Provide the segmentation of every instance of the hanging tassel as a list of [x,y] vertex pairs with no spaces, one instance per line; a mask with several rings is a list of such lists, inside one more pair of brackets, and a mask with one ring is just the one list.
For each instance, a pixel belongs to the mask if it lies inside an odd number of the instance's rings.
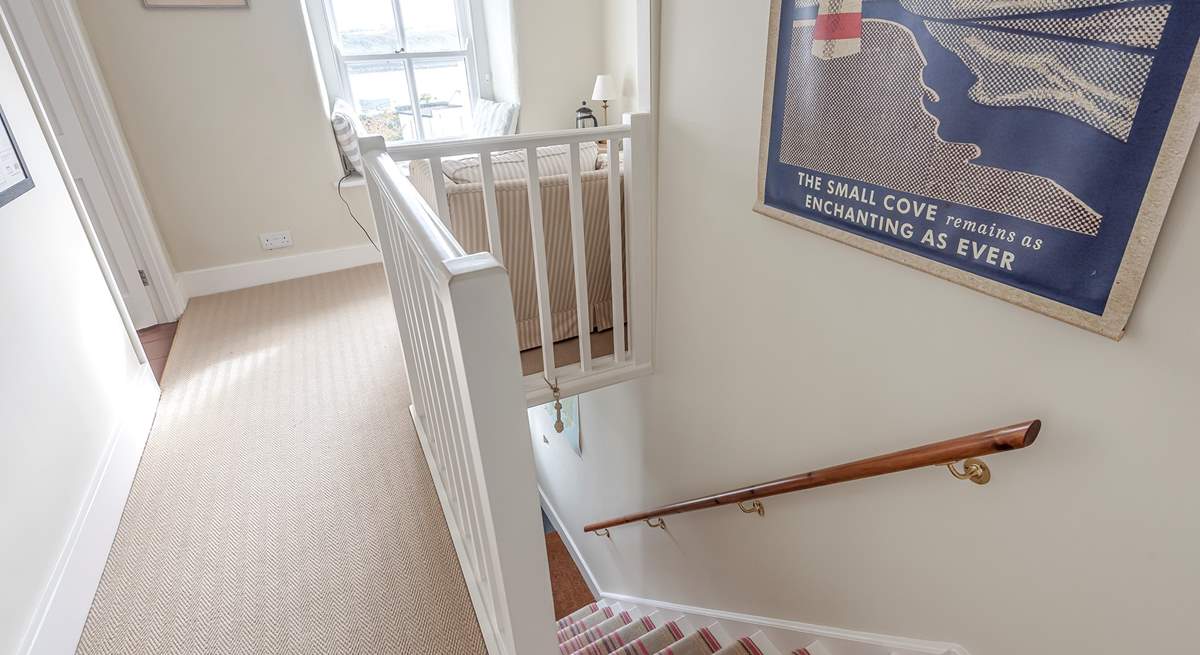
[[562,418],[562,405],[560,397],[560,391],[557,385],[557,377],[552,384],[548,379],[544,377],[545,382],[551,390],[555,400],[554,407],[556,411],[556,420],[554,426],[556,432],[560,434],[564,432],[565,428],[565,424]]

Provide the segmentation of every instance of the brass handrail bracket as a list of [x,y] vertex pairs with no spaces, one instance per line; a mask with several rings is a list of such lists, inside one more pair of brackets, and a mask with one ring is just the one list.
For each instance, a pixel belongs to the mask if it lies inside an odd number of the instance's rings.
[[644,519],[647,525],[652,528],[660,528],[666,531],[665,519],[659,517],[652,519]]
[[748,507],[744,506],[744,500],[737,503],[738,508],[744,513],[751,514],[757,513],[760,517],[765,516],[765,508],[760,500],[753,500]]
[[990,469],[986,463],[982,460],[977,458],[967,458],[963,463],[963,468],[961,472],[956,468],[956,462],[952,462],[946,465],[954,477],[960,480],[968,480],[979,485],[987,485],[991,478]]

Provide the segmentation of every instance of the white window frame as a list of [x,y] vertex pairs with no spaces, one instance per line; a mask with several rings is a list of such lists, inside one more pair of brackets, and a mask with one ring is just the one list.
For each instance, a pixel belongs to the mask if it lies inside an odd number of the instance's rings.
[[408,52],[403,48],[406,43],[400,0],[391,0],[401,50],[391,53],[359,55],[342,54],[331,0],[306,0],[311,35],[325,87],[327,106],[331,108],[335,99],[339,98],[348,101],[357,111],[358,105],[353,96],[348,64],[367,61],[404,62],[409,94],[414,106],[414,127],[417,138],[402,142],[407,144],[431,141],[426,136],[420,110],[420,101],[415,78],[415,62],[427,60],[465,59],[469,102],[468,112],[472,111],[477,100],[490,94],[490,74],[485,35],[475,27],[482,25],[482,12],[477,0],[455,0],[460,33],[465,37],[463,49],[420,52]]

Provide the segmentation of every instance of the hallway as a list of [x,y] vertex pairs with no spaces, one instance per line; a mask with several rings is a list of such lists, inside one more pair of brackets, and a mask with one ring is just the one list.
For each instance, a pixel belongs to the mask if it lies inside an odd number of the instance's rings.
[[79,653],[435,653],[480,655],[484,646],[441,509],[408,410],[409,398],[394,318],[381,267],[370,266],[191,300],[179,328],[163,378],[161,403],[79,647]]

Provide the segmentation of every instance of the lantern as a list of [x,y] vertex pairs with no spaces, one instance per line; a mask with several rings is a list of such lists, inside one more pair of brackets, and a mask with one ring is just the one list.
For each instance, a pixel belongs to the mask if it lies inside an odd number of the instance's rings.
[[598,121],[591,108],[587,106],[586,101],[583,101],[581,107],[576,110],[576,122],[577,128],[598,127]]

